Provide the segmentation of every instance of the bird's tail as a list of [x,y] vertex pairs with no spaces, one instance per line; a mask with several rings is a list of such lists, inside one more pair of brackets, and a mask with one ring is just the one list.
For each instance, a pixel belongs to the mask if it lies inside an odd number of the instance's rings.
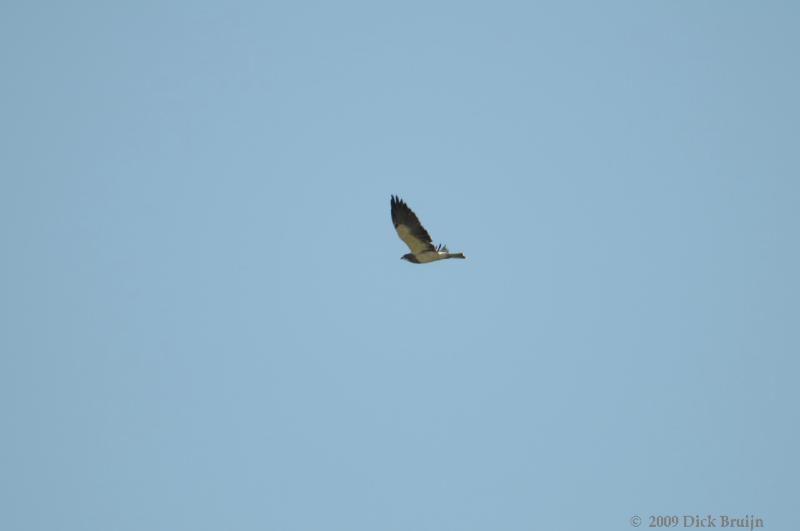
[[463,253],[459,252],[460,253],[448,253],[447,258],[451,258],[466,259],[465,255]]

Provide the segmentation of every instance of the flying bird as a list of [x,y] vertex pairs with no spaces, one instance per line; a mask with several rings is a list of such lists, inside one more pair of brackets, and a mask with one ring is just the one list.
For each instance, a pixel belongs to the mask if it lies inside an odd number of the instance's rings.
[[392,221],[399,237],[409,248],[411,252],[404,255],[400,258],[415,264],[422,264],[445,259],[455,258],[466,259],[463,253],[450,253],[445,245],[434,246],[430,236],[415,214],[401,198],[392,195],[390,200]]

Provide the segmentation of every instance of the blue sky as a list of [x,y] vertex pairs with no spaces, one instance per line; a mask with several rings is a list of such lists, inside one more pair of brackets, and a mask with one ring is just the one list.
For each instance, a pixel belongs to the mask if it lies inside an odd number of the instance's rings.
[[[0,244],[0,528],[13,530],[435,530],[626,529],[632,515],[754,514],[771,529],[790,529],[796,519],[800,328],[800,208],[799,8],[791,2],[604,2],[539,4],[518,2],[177,2],[16,4],[0,7]],[[389,194],[402,195],[435,238],[470,258],[416,267],[398,259],[407,251],[389,223]]]

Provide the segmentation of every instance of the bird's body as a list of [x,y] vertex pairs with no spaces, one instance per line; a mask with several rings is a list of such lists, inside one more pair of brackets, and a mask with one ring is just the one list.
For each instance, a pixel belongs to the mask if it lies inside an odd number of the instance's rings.
[[465,259],[466,257],[461,253],[450,253],[446,251],[425,251],[416,255],[412,253],[408,253],[400,258],[416,264],[422,264],[444,259],[455,258]]
[[390,202],[391,206],[391,215],[394,226],[400,239],[404,241],[411,251],[400,258],[416,264],[423,264],[445,259],[455,258],[462,259],[467,258],[461,253],[450,253],[446,246],[442,245],[434,246],[431,238],[414,213],[403,200],[393,195]]

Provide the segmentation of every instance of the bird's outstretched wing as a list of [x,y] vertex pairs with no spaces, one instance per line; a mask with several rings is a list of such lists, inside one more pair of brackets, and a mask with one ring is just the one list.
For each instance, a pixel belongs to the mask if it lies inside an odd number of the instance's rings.
[[426,251],[435,251],[430,235],[421,224],[415,214],[407,205],[403,200],[395,196],[391,196],[391,215],[394,226],[400,239],[404,241],[412,253],[416,254]]

